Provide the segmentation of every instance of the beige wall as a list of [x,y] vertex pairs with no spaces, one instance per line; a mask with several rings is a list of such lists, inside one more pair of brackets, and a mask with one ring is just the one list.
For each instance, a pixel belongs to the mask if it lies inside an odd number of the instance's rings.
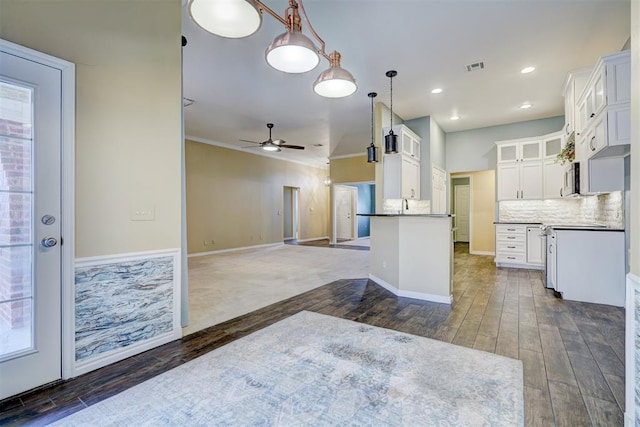
[[[81,257],[180,247],[181,59],[181,2],[177,0],[133,1],[18,1],[0,0],[0,38],[76,63],[76,141],[75,150],[76,256]],[[139,206],[155,208],[155,221],[131,221],[131,209]]]
[[324,185],[326,170],[192,141],[186,141],[186,178],[188,253],[195,253],[283,242],[283,187],[299,187],[299,239],[327,237],[329,220],[328,207],[329,188]]
[[375,182],[375,164],[367,162],[367,155],[352,157],[330,160],[330,175],[333,183],[347,183],[370,182]]
[[469,176],[471,184],[471,220],[470,227],[471,234],[470,253],[495,253],[495,227],[493,223],[495,219],[495,170],[479,171],[454,173],[449,176],[452,178]]

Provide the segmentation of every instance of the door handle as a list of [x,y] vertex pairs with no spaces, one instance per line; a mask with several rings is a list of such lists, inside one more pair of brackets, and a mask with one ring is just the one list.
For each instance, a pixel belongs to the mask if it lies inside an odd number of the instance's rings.
[[592,143],[596,140],[596,136],[593,136],[590,141],[589,144],[590,149],[593,151],[595,151],[595,149],[596,149],[594,144]]
[[57,244],[57,239],[56,239],[52,237],[47,237],[49,238],[43,238],[41,242],[42,246],[46,248],[50,248],[56,246]]

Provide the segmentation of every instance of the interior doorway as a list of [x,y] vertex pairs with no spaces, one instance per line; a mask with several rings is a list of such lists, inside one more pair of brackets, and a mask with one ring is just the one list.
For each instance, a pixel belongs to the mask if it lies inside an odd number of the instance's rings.
[[335,187],[336,220],[336,240],[351,240],[357,237],[356,215],[357,209],[357,196],[358,192],[357,188],[343,185],[340,185]]
[[283,189],[283,240],[299,240],[299,208],[298,210],[299,202],[299,188],[284,186]]
[[[370,236],[370,218],[365,216],[358,216],[358,214],[373,214],[375,211],[375,183],[371,182],[360,182],[356,183],[337,184],[333,185],[332,210],[332,224],[331,243],[334,244],[338,243],[337,239],[344,240],[348,240],[366,238]],[[340,192],[346,189],[355,190],[355,195],[349,193],[348,199],[349,213],[344,213],[347,196]],[[340,198],[343,205],[339,207],[338,199]],[[353,237],[345,237],[345,234],[351,236]]]
[[456,176],[451,178],[451,185],[453,197],[451,199],[451,213],[455,215],[454,220],[454,242],[464,242],[471,243],[472,236],[471,223],[472,210],[471,209],[472,198],[471,185],[472,176]]

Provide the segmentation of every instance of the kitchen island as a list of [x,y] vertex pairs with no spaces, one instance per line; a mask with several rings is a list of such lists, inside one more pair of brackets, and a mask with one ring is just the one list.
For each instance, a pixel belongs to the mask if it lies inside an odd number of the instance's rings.
[[452,215],[448,214],[359,214],[358,215],[371,217],[370,279],[399,296],[450,304],[452,300],[453,268]]

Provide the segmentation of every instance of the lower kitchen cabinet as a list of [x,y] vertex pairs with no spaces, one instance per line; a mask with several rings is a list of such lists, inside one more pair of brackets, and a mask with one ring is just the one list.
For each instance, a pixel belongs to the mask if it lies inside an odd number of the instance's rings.
[[625,231],[613,230],[599,230],[595,231],[579,230],[555,230],[555,259],[553,263],[555,270],[553,276],[556,291],[562,294],[563,299],[625,307]]
[[516,268],[539,269],[543,269],[542,250],[542,241],[540,235],[540,231],[539,224],[496,224],[496,253],[495,262],[498,267],[511,267]]

